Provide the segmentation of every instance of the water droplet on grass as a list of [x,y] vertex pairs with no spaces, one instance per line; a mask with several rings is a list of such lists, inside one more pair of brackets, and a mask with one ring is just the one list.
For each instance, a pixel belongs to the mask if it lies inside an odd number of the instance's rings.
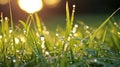
[[120,32],[117,32],[118,35],[120,35]]
[[75,33],[76,32],[76,28],[73,28],[72,33]]
[[75,11],[75,7],[77,6],[73,5],[73,12],[72,10],[73,14]]
[[70,41],[71,39],[71,37],[67,37],[69,38],[66,40]]
[[74,62],[71,61],[68,63],[72,64]]
[[0,39],[2,39],[2,35],[0,35]]
[[41,35],[40,37],[41,41],[44,41],[45,37],[44,39],[44,35]]
[[5,17],[5,21],[8,21],[9,20],[8,17]]
[[11,29],[10,28],[9,33],[12,33],[14,31]]
[[47,51],[44,53],[47,55],[49,55],[49,52]]
[[45,49],[45,41],[42,41],[41,48],[44,49]]
[[74,8],[77,6],[74,4],[73,7]]
[[20,35],[20,39],[24,44],[26,41],[25,37],[21,36]]
[[19,44],[19,39],[17,38],[15,38],[15,43],[18,44]]
[[85,30],[89,29],[89,26],[85,25],[84,28]]
[[26,34],[26,30],[24,29],[23,28],[23,33]]
[[54,46],[54,49],[56,49],[56,46]]
[[97,62],[97,59],[94,59],[94,62]]
[[57,32],[56,34],[57,38],[59,35]]
[[17,53],[19,53],[19,50],[16,50]]
[[11,58],[12,57],[6,56],[6,57],[9,61]]
[[78,24],[75,24],[75,27],[78,28]]
[[18,56],[19,59],[22,57]]
[[13,60],[14,64],[16,61],[14,58]]

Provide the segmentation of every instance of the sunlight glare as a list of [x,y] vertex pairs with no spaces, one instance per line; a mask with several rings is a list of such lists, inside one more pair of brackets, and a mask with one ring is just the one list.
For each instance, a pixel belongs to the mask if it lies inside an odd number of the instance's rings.
[[28,13],[33,13],[37,12],[41,10],[43,6],[42,0],[19,0],[18,3],[21,9],[27,12]]

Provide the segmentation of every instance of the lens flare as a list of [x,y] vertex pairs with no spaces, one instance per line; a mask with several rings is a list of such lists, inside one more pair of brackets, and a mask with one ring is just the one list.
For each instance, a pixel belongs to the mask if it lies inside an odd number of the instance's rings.
[[51,7],[55,7],[62,1],[60,0],[44,0],[44,2],[47,6],[51,8]]
[[18,5],[19,3],[20,8],[28,13],[33,13],[37,12],[41,10],[43,6],[42,0],[18,0]]

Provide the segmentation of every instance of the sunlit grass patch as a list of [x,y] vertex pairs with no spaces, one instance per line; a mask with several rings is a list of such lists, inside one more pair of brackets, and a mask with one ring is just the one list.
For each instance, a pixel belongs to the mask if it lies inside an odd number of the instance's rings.
[[[105,67],[109,66],[113,67],[120,66],[120,57],[119,59],[120,53],[120,27],[119,22],[117,22],[110,20],[113,16],[119,9],[117,10],[110,16],[96,29],[93,28],[85,24],[83,23],[85,22],[77,22],[77,23],[74,21],[75,5],[73,5],[73,10],[71,15],[69,11],[69,5],[67,1],[66,4],[66,28],[57,27],[56,32],[57,33],[54,33],[48,30],[44,24],[42,24],[40,19],[37,13],[30,14],[26,20],[26,21],[19,20],[20,26],[15,26],[13,22],[12,15],[12,11],[10,6],[10,14],[11,16],[9,20],[7,17],[3,17],[3,14],[1,14],[0,24],[0,66],[3,67]],[[11,22],[11,25],[9,25],[9,22]]]

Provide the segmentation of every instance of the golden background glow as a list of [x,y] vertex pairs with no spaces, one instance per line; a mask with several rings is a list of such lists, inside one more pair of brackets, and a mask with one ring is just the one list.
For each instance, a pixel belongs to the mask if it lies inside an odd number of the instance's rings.
[[34,13],[41,10],[43,6],[42,0],[19,0],[18,3],[21,9],[27,12],[28,13]]
[[7,0],[0,0],[0,4],[3,5],[7,4],[9,1]]
[[49,7],[55,7],[62,1],[60,0],[44,0],[44,3]]

